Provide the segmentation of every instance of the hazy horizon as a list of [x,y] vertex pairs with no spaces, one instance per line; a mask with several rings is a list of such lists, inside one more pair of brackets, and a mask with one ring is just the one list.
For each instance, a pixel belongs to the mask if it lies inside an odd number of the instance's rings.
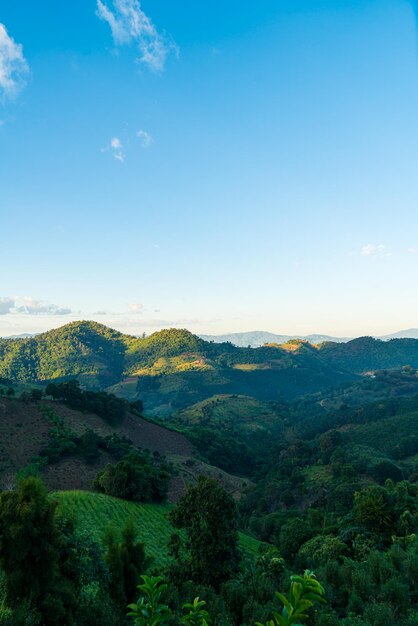
[[144,333],[148,335],[154,332],[169,328],[184,328],[197,335],[202,336],[216,336],[252,333],[266,333],[285,336],[295,337],[320,336],[327,336],[344,339],[352,339],[365,336],[382,337],[402,332],[414,331],[418,329],[418,324],[414,327],[390,329],[388,332],[367,332],[356,334],[335,334],[331,332],[314,330],[307,332],[301,332],[289,330],[285,331],[281,329],[273,330],[266,328],[245,328],[242,330],[227,330],[220,332],[208,332],[194,329],[192,325],[171,323],[168,319],[167,324],[157,325],[134,325],[126,324],[126,320],[119,321],[117,320],[106,322],[98,318],[81,318],[73,317],[64,322],[62,319],[56,320],[51,324],[47,325],[37,318],[38,324],[34,326],[19,326],[15,333],[0,333],[0,337],[6,338],[18,335],[32,335],[41,333],[58,328],[72,322],[94,321],[107,326],[125,334],[140,335]]

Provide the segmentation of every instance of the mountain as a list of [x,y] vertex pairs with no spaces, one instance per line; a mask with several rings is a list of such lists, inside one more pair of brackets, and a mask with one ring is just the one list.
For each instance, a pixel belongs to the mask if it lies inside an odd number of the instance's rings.
[[8,339],[23,339],[35,336],[35,335],[39,333],[21,333],[23,334],[13,335],[11,335],[4,338]]
[[157,332],[148,337],[138,338],[120,333],[94,322],[76,322],[27,339],[0,339],[0,377],[13,380],[33,383],[77,377],[84,386],[95,389],[109,388],[113,392],[130,400],[141,398],[147,410],[160,415],[189,406],[217,394],[240,394],[253,396],[264,401],[277,400],[327,388],[354,378],[350,373],[338,371],[319,357],[318,351],[307,342],[289,342],[280,347],[276,345],[256,349],[239,348],[227,343],[219,344],[207,342],[184,329],[169,329]]
[[306,340],[291,339],[279,345],[275,343],[256,348],[237,347],[230,343],[209,342],[184,329],[165,329],[144,338],[126,335],[94,322],[83,321],[72,323],[36,336],[20,339],[0,339],[0,378],[34,384],[77,377],[85,388],[106,389],[129,400],[141,399],[149,415],[167,416],[214,396],[235,395],[250,396],[262,402],[289,400],[308,394],[326,391],[340,385],[355,382],[360,375],[377,370],[401,368],[408,365],[418,369],[418,339],[393,339],[386,341],[365,337],[341,343],[328,341],[313,345]]
[[418,329],[414,328],[409,329],[396,332],[392,334],[385,335],[380,337],[380,339],[385,340],[396,339],[409,338],[418,339]]
[[200,337],[206,341],[218,343],[228,342],[239,347],[260,347],[266,344],[271,344],[275,343],[280,345],[286,343],[291,340],[298,339],[306,341],[312,344],[317,344],[325,341],[344,342],[351,340],[348,338],[339,338],[326,335],[314,334],[306,336],[296,335],[281,335],[263,331],[251,331],[247,332],[232,333],[221,335],[200,335]]
[[[336,337],[320,334],[313,334],[305,336],[297,335],[284,335],[276,334],[264,331],[251,331],[249,332],[242,332],[219,335],[200,335],[200,337],[206,341],[211,341],[218,343],[229,342],[239,347],[259,347],[268,344],[276,343],[280,345],[294,339],[299,339],[314,344],[319,344],[324,342],[343,343],[350,342],[353,338],[343,337]],[[380,336],[373,337],[385,341],[392,339],[410,338],[418,339],[418,329],[412,327],[411,329],[403,330],[391,334]]]

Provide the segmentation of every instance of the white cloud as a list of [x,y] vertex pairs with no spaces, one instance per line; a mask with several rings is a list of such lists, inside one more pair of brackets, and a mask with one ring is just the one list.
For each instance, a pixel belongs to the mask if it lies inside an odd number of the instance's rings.
[[387,247],[381,244],[372,244],[370,243],[361,247],[360,254],[361,256],[370,257],[387,257],[392,255],[387,249]]
[[61,307],[27,296],[19,297],[17,296],[13,298],[7,297],[0,298],[0,315],[16,314],[33,315],[40,315],[44,314],[51,315],[68,315],[72,313],[72,309]]
[[138,302],[135,302],[128,305],[128,309],[130,313],[138,314],[142,313],[144,308],[142,304]]
[[20,90],[24,87],[29,69],[27,62],[23,54],[23,50],[22,45],[16,43],[8,33],[4,24],[0,23],[0,93],[7,97],[13,97],[17,95]]
[[1,297],[0,300],[0,315],[4,315],[8,314],[13,310],[15,306],[15,302],[14,299],[6,297]]
[[125,155],[122,142],[118,137],[113,137],[111,140],[109,145],[101,150],[102,152],[106,152],[110,151],[113,157],[120,162],[124,162],[125,158]]
[[116,137],[112,138],[112,139],[110,144],[113,149],[120,149],[122,146],[120,139]]
[[115,44],[120,46],[136,44],[139,51],[139,61],[147,65],[152,71],[159,72],[163,70],[168,55],[171,50],[177,50],[176,45],[158,32],[151,20],[143,11],[139,0],[112,0],[112,11],[102,0],[97,0],[97,14],[99,18],[109,24]]
[[147,148],[151,146],[153,142],[153,138],[152,137],[149,133],[142,129],[136,132],[138,138],[139,138],[141,145],[143,148]]

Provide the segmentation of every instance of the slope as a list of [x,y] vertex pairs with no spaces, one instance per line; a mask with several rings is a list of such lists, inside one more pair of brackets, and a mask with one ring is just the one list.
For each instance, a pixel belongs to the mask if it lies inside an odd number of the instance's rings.
[[[120,529],[128,518],[132,518],[138,530],[138,538],[145,543],[147,554],[154,558],[153,566],[157,568],[162,567],[169,562],[169,557],[167,545],[173,529],[166,516],[171,507],[167,505],[145,504],[132,503],[100,494],[90,493],[79,491],[54,492],[51,496],[59,502],[59,509],[62,513],[75,519],[79,526],[100,541],[104,531],[110,524]],[[260,544],[257,540],[248,535],[240,533],[240,547],[249,556],[255,555]]]
[[[165,458],[174,467],[174,474],[170,483],[168,497],[170,501],[175,501],[182,495],[188,483],[196,481],[199,474],[217,478],[228,492],[238,499],[245,488],[249,483],[201,460],[191,442],[182,434],[129,413],[115,429],[96,414],[76,411],[55,401],[25,402],[20,399],[13,399],[1,397],[0,405],[0,488],[8,488],[15,484],[16,474],[21,470],[38,462],[40,454],[51,445],[56,445],[57,439],[53,437],[59,428],[63,435],[64,440],[68,433],[80,437],[89,429],[98,437],[105,438],[114,435],[118,436],[121,443],[126,439],[134,446]],[[65,452],[55,461],[40,469],[43,478],[49,488],[54,490],[77,489],[91,489],[95,475],[108,463],[117,461],[106,448],[99,447],[97,458],[89,462],[78,449]]]

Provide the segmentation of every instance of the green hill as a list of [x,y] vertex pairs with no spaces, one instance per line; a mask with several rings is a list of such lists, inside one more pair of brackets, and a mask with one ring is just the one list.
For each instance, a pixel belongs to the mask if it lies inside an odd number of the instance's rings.
[[[154,558],[154,566],[159,567],[166,565],[169,560],[167,545],[170,536],[173,530],[167,518],[167,514],[171,507],[167,505],[145,504],[138,504],[99,494],[80,491],[66,491],[62,492],[54,492],[53,497],[59,501],[59,510],[75,519],[77,524],[99,541],[102,537],[104,530],[111,524],[120,529],[128,518],[132,517],[138,530],[138,538],[145,543],[147,553]],[[257,551],[260,543],[250,536],[240,533],[240,547],[249,555],[254,555]]]
[[338,343],[328,342],[321,344],[318,348],[320,357],[328,364],[339,369],[357,373],[363,373],[368,371],[398,368],[408,365],[418,369],[418,339],[392,339],[387,342],[369,337],[361,337],[345,343]]
[[214,396],[201,402],[191,406],[173,415],[173,422],[183,426],[196,426],[232,432],[240,432],[248,434],[261,430],[269,430],[277,424],[279,418],[276,412],[267,404],[249,396],[239,395],[226,395]]
[[107,389],[130,400],[141,398],[149,415],[163,416],[172,414],[217,395],[240,395],[251,396],[261,401],[288,401],[303,395],[327,391],[338,386],[359,380],[359,374],[384,369],[401,368],[408,365],[418,368],[418,339],[397,339],[382,341],[371,338],[360,338],[344,344],[329,342],[316,346],[301,340],[293,340],[281,345],[272,344],[257,348],[240,348],[228,343],[207,342],[184,329],[166,329],[141,338],[120,333],[94,322],[75,322],[31,338],[0,339],[0,377],[23,383],[35,383],[77,377],[85,387],[93,389]]
[[119,379],[124,371],[124,362],[127,346],[133,339],[95,322],[74,322],[59,328],[32,337],[20,339],[0,339],[0,376],[18,381],[35,382],[76,376],[85,381],[91,386],[106,386]]
[[94,322],[76,322],[30,338],[0,340],[0,377],[22,382],[38,382],[77,377],[84,386],[94,389],[106,388],[131,400],[141,397],[149,413],[170,413],[217,394],[233,394],[250,395],[265,401],[291,398],[298,395],[321,390],[354,378],[352,374],[340,372],[323,361],[314,347],[305,342],[291,342],[283,346],[272,345],[256,349],[236,347],[228,343],[218,344],[204,341],[184,329],[169,329],[154,333],[150,336],[138,338],[122,334]]

